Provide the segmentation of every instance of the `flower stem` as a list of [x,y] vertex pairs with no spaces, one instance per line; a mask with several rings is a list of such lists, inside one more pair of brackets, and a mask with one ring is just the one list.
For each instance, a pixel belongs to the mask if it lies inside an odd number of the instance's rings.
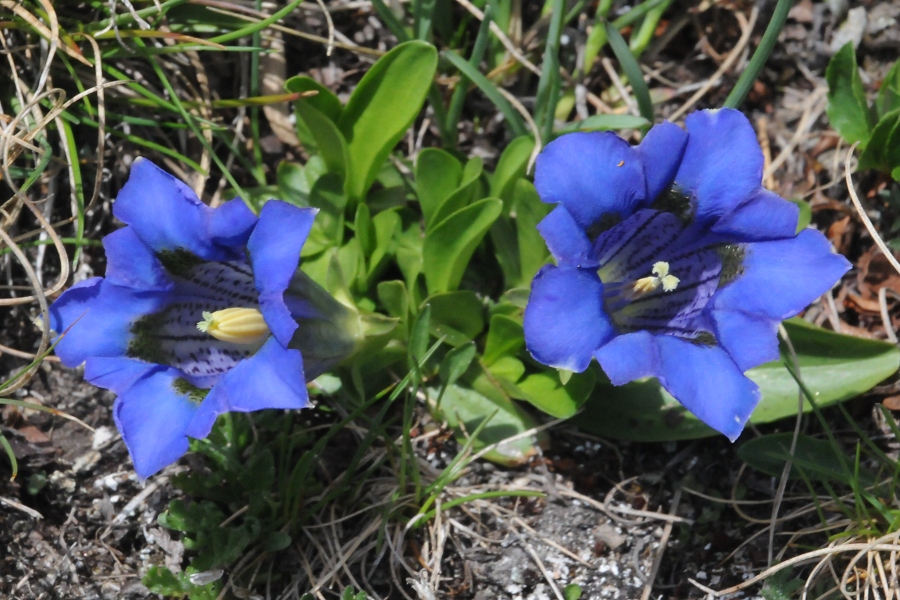
[[759,44],[748,65],[722,106],[729,108],[736,108],[742,104],[772,51],[780,33],[783,28],[794,0],[778,0],[774,13]]

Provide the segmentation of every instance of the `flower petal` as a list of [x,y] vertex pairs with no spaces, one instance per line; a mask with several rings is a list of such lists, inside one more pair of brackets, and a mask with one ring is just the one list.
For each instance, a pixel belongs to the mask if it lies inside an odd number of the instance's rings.
[[763,156],[753,127],[742,113],[731,109],[695,111],[685,119],[689,137],[679,169],[675,179],[677,186],[696,200],[696,220],[707,222],[726,214],[744,202],[760,187],[763,165]]
[[249,239],[247,247],[259,296],[260,309],[273,334],[285,348],[289,344],[297,325],[284,303],[283,296],[299,264],[300,251],[310,230],[316,213],[316,209],[300,208],[281,201],[273,200],[266,203],[261,210],[259,220]]
[[141,378],[158,369],[159,365],[129,358],[115,357],[90,357],[85,362],[85,380],[96,386],[112,391],[117,394],[122,394]]
[[723,217],[710,228],[715,233],[728,235],[730,240],[736,242],[761,241],[793,237],[796,232],[800,207],[761,187],[751,198]]
[[76,284],[64,293],[50,307],[51,329],[59,334],[68,331],[55,347],[55,352],[66,366],[74,367],[94,356],[109,357],[126,356],[132,335],[130,330],[133,323],[143,315],[154,312],[164,305],[166,294],[158,292],[145,292],[111,284],[100,278],[93,278]]
[[647,377],[657,376],[660,371],[660,364],[659,351],[655,337],[646,331],[638,332],[617,336],[597,350],[594,355],[613,385],[622,385],[634,380]]
[[747,244],[743,264],[743,274],[717,292],[712,301],[715,308],[738,310],[780,320],[796,315],[815,299],[829,290],[851,266],[844,257],[833,252],[831,245],[823,235],[815,230],[807,229],[793,238]]
[[210,238],[217,244],[229,247],[238,247],[243,248],[246,244],[258,219],[242,199],[237,198],[222,204],[211,212],[208,230]]
[[197,411],[198,405],[189,399],[187,395],[176,390],[176,382],[179,378],[179,372],[175,369],[157,366],[153,371],[136,381],[118,396],[113,409],[114,420],[128,449],[138,476],[145,479],[177,460],[188,450],[188,440],[184,433]]
[[584,231],[578,225],[564,206],[557,206],[537,226],[548,247],[560,266],[587,267],[598,266],[597,260],[593,257],[592,245]]
[[737,310],[712,310],[711,315],[715,323],[716,338],[738,366],[742,372],[770,361],[777,360],[779,356],[777,333],[779,321],[762,316]]
[[603,307],[603,286],[594,271],[567,267],[544,266],[534,279],[528,304],[525,311],[524,324],[526,346],[535,359],[546,365],[578,372],[584,371],[590,363],[593,352],[614,335],[613,327]]
[[719,347],[700,345],[670,336],[657,336],[661,366],[658,378],[668,392],[703,422],[725,435],[733,441],[738,437],[761,397],[759,388],[744,375],[725,350]]
[[202,403],[196,416],[187,431],[188,436],[200,438],[206,437],[219,414],[230,411],[245,412],[274,408],[285,409],[298,409],[307,407],[309,403],[304,374],[301,351],[284,348],[275,338],[270,338],[255,355],[242,361],[222,377]]
[[681,162],[688,139],[688,132],[668,120],[651,128],[641,142],[635,149],[642,162],[646,179],[647,193],[646,197],[652,201],[672,184]]
[[140,240],[133,227],[128,226],[111,233],[102,239],[107,259],[106,279],[109,283],[141,290],[164,291],[173,289],[173,283],[163,266],[151,249]]
[[535,175],[535,185],[543,202],[563,204],[581,228],[587,231],[600,220],[603,215],[613,213],[625,219],[645,199],[646,189],[642,164],[635,150],[626,142],[611,132],[593,132],[589,133],[573,133],[561,136],[546,146],[537,159]]
[[653,263],[666,259],[661,256],[668,251],[682,231],[682,223],[673,213],[644,209],[636,212],[625,220],[599,235],[594,244],[594,254],[601,265],[600,274],[604,282],[624,281],[649,276]]
[[113,206],[113,212],[116,217],[132,227],[139,238],[155,252],[185,250],[205,260],[223,260],[231,257],[223,249],[216,246],[206,234],[211,209],[202,203],[188,186],[146,159],[137,158],[132,165],[129,179],[120,191]]

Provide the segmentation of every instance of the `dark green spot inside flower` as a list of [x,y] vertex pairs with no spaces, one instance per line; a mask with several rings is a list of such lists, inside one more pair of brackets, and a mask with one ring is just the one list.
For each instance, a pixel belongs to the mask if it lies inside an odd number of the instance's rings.
[[722,264],[719,279],[719,288],[723,287],[740,276],[744,273],[744,267],[743,262],[746,254],[746,250],[742,245],[734,244],[725,244],[718,246],[717,250]]
[[599,220],[592,224],[586,231],[588,237],[591,241],[595,241],[601,234],[617,225],[623,219],[616,213],[606,213],[601,216]]
[[668,212],[673,214],[685,223],[689,222],[693,216],[693,208],[691,202],[690,197],[678,188],[674,186],[670,186],[657,197],[652,204],[651,208],[658,211]]
[[692,343],[699,346],[713,347],[717,345],[717,341],[715,337],[712,333],[704,331],[699,331],[696,336],[688,340]]
[[185,277],[193,268],[203,263],[204,261],[192,253],[182,248],[174,250],[165,250],[159,251],[156,255],[166,270],[173,275],[181,277]]
[[145,315],[133,323],[130,330],[132,336],[127,351],[129,357],[157,364],[167,364],[170,357],[163,351],[156,337],[156,333],[159,331],[165,320],[164,313]]
[[173,388],[177,394],[187,397],[189,401],[198,404],[202,403],[209,392],[209,390],[195,386],[183,378],[179,378],[174,381]]

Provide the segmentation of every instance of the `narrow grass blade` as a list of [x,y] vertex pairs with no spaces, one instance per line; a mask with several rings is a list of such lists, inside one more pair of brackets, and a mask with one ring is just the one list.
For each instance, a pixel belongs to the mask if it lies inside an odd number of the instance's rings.
[[495,105],[503,114],[506,119],[511,130],[516,137],[529,134],[528,130],[519,114],[513,107],[499,92],[494,85],[480,72],[459,55],[450,50],[443,51],[443,56],[464,75],[470,79]]
[[644,79],[640,66],[619,31],[610,23],[606,23],[605,26],[610,45],[631,85],[641,116],[652,123],[654,119],[653,107],[648,88]]
[[774,13],[758,46],[749,63],[722,106],[729,108],[737,108],[742,104],[757,78],[763,66],[774,48],[780,33],[783,28],[790,10],[794,2],[793,0],[778,0]]

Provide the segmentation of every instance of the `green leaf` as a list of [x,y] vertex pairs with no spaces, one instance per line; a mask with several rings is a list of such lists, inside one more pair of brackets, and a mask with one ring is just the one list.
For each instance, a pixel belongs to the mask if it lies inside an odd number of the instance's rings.
[[524,333],[521,319],[516,319],[505,315],[499,314],[491,317],[490,324],[482,360],[485,365],[489,366],[503,356],[516,356],[524,347]]
[[832,126],[849,143],[859,142],[864,147],[868,141],[874,122],[866,100],[864,88],[858,71],[855,53],[852,43],[848,41],[832,58],[826,70],[826,79],[829,87],[827,113]]
[[443,150],[432,148],[426,148],[419,153],[416,164],[415,176],[416,180],[416,190],[426,225],[432,221],[432,217],[437,208],[458,189],[462,173],[462,165],[454,156]]
[[528,161],[535,147],[534,140],[529,136],[520,136],[511,141],[502,152],[491,180],[489,195],[503,200],[507,214],[513,203],[513,192],[517,181],[525,175]]
[[563,590],[563,596],[564,600],[580,600],[582,596],[582,589],[579,585],[575,584],[567,584]]
[[406,320],[409,314],[408,296],[405,284],[401,281],[395,280],[380,282],[377,287],[377,294],[379,301],[390,316]]
[[[457,430],[457,437],[463,440],[465,436],[463,429],[471,435],[485,419],[490,419],[475,441],[473,449],[477,451],[487,446],[504,440],[533,428],[536,424],[523,410],[489,383],[483,376],[475,383],[480,391],[455,384],[447,386],[443,395],[437,417],[446,421],[449,426]],[[538,436],[528,436],[524,438],[503,444],[496,449],[486,454],[486,458],[507,466],[515,466],[525,462],[537,452],[534,447],[538,440]],[[428,397],[436,399],[438,395],[436,390],[432,390]]]
[[[858,475],[846,468],[855,463],[853,458],[841,456],[840,451],[830,441],[818,439],[801,433],[797,440],[789,477],[793,479],[804,477],[814,480],[825,481],[846,482],[857,476],[863,485],[869,485],[875,481],[874,475],[861,467]],[[793,433],[785,432],[760,436],[747,441],[738,448],[738,456],[748,465],[773,477],[781,477],[790,454]]]
[[558,373],[554,372],[545,372],[529,375],[523,380],[516,384],[516,388],[521,392],[521,396],[513,393],[513,396],[527,401],[540,410],[556,418],[569,418],[584,404],[594,387],[596,378],[592,369],[581,373],[572,374],[564,386]]
[[375,234],[372,222],[369,208],[364,204],[359,204],[356,213],[354,220],[354,232],[364,256],[369,256],[373,252],[375,244]]
[[396,210],[387,210],[379,213],[373,217],[371,221],[374,232],[374,247],[370,254],[368,272],[368,279],[370,287],[374,281],[388,265],[389,259],[395,254],[397,246],[396,233],[401,229],[401,219]]
[[624,114],[601,114],[587,117],[588,118],[566,125],[559,133],[561,134],[582,131],[586,132],[631,129],[641,129],[649,126],[653,124],[644,117]]
[[431,307],[426,305],[420,312],[413,325],[410,336],[409,345],[409,356],[412,368],[417,369],[419,364],[425,355],[428,349]]
[[442,381],[448,385],[453,384],[467,371],[473,360],[476,354],[476,347],[474,342],[470,342],[451,350],[447,353],[441,363],[439,370],[439,375]]
[[292,541],[291,535],[281,531],[274,531],[264,538],[261,547],[262,551],[267,552],[277,552],[285,549],[289,547]]
[[799,210],[798,222],[796,232],[797,233],[808,227],[812,219],[812,212],[809,204],[810,203],[802,199],[792,199],[789,201],[798,206]]
[[[797,318],[784,323],[797,354],[803,381],[816,397],[818,406],[823,407],[858,396],[896,372],[900,363],[900,350],[892,344],[837,334],[809,325]],[[595,434],[612,438],[640,441],[658,441],[699,438],[719,435],[686,410],[660,386],[656,379],[647,379],[617,387],[599,382],[576,422],[580,427]],[[798,386],[781,361],[763,364],[747,372],[748,377],[758,384],[762,393],[762,400],[749,420],[753,423],[767,423],[796,415],[798,404]],[[808,401],[804,401],[804,413],[813,410]]]
[[437,338],[444,336],[446,343],[455,347],[460,346],[474,339],[484,328],[484,320],[482,314],[484,310],[484,304],[474,292],[465,290],[452,292],[440,293],[429,297],[426,302],[431,308],[431,317],[430,330],[432,335]]
[[883,116],[892,111],[900,109],[900,61],[896,61],[891,67],[882,82],[875,105],[879,116]]
[[533,184],[525,179],[521,179],[516,182],[515,191],[515,202],[517,235],[519,252],[520,280],[514,284],[518,286],[528,286],[541,267],[547,263],[550,253],[537,228],[538,223],[552,210],[553,206],[542,202]]
[[[316,148],[324,160],[329,172],[335,173],[350,177],[351,166],[349,150],[346,138],[341,132],[333,119],[323,110],[334,112],[333,104],[327,100],[323,101],[327,96],[323,93],[316,96],[298,99],[294,105],[298,124],[302,121],[315,142]],[[287,88],[289,83],[298,88],[309,87],[309,82],[316,83],[308,78],[293,78],[284,84]],[[298,135],[302,138],[302,133],[298,128]]]
[[502,211],[502,201],[489,198],[477,202],[452,214],[426,233],[422,252],[423,266],[427,287],[430,294],[456,289],[472,255],[486,233]]
[[900,165],[900,108],[883,116],[875,127],[864,150],[860,156],[859,169],[875,169],[888,173]]
[[[505,355],[492,362],[488,369],[492,375],[501,379],[500,383],[507,393],[517,393],[515,385],[525,373],[525,366],[523,362],[513,356]],[[518,392],[520,396],[523,394]]]
[[352,175],[347,178],[347,189],[350,196],[359,200],[364,198],[384,161],[419,113],[432,82],[437,64],[437,52],[432,45],[419,41],[411,41],[399,45],[382,57],[369,69],[352,94],[339,119],[339,128],[347,142]]
[[276,178],[279,199],[301,207],[305,207],[309,206],[308,199],[311,187],[306,175],[304,166],[294,162],[282,161],[278,166],[276,170]]
[[316,94],[298,100],[306,103],[317,110],[334,123],[338,122],[343,110],[343,106],[338,97],[329,89],[313,79],[307,76],[294,76],[285,81],[284,88],[291,93],[316,92]]

